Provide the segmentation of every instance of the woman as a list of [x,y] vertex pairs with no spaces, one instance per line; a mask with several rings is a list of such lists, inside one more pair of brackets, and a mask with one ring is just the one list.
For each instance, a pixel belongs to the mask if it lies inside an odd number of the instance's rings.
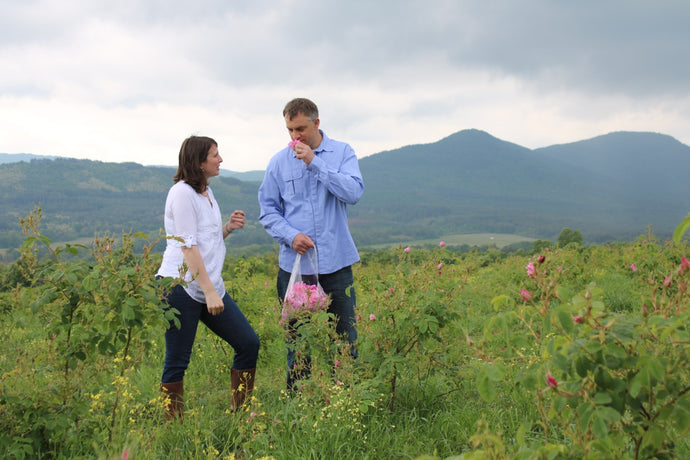
[[221,273],[226,251],[223,239],[245,224],[245,213],[239,210],[234,211],[229,221],[223,223],[219,207],[208,184],[208,178],[219,175],[222,160],[216,143],[212,138],[192,136],[183,142],[179,154],[179,163],[174,182],[167,196],[165,208],[165,227],[167,243],[158,277],[182,277],[186,283],[176,285],[165,297],[165,303],[179,311],[180,329],[171,324],[165,334],[166,350],[164,369],[160,387],[167,397],[165,413],[166,420],[183,419],[183,380],[190,358],[199,319],[213,332],[231,345],[235,352],[231,373],[231,411],[240,408],[253,390],[256,364],[260,342],[257,335],[235,302],[226,292]]

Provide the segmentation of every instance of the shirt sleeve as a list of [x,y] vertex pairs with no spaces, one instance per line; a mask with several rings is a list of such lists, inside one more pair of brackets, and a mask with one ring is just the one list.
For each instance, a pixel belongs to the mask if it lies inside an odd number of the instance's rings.
[[185,246],[190,249],[193,245],[198,245],[197,237],[198,231],[197,225],[198,223],[198,212],[193,194],[195,193],[191,187],[179,187],[172,193],[170,206],[171,218],[173,225],[173,236],[180,238],[185,242],[179,242],[180,246]]
[[318,179],[335,197],[349,205],[353,205],[357,203],[362,196],[364,191],[364,186],[356,155],[350,146],[346,144],[342,162],[339,166],[339,169],[329,168],[328,163],[318,156],[314,157],[307,169],[315,171]]
[[272,238],[281,244],[291,247],[295,236],[300,232],[289,224],[284,215],[284,209],[279,186],[275,176],[276,170],[270,162],[258,192],[258,197],[260,208],[260,212],[259,221]]

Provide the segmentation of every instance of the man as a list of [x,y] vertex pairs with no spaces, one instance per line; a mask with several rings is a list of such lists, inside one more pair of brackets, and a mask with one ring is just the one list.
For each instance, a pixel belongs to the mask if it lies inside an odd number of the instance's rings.
[[[319,282],[326,293],[332,296],[328,311],[337,317],[336,332],[353,345],[357,337],[354,309],[356,302],[351,265],[360,259],[347,223],[347,206],[356,204],[362,196],[364,187],[356,155],[348,144],[330,139],[319,127],[320,123],[317,105],[308,99],[298,98],[289,102],[282,111],[291,142],[270,160],[258,193],[261,212],[259,220],[268,233],[280,244],[277,290],[280,301],[284,300],[292,268],[297,254],[303,254],[311,248],[316,248],[318,256]],[[288,389],[292,388],[299,373],[295,370],[294,351],[288,351]],[[354,347],[350,351],[356,355]]]

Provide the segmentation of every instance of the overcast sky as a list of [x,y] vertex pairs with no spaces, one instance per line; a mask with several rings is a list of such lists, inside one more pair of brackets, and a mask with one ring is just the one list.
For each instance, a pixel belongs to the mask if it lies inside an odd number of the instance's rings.
[[310,97],[320,108],[321,127],[330,137],[350,143],[360,157],[406,145],[433,142],[463,129],[478,128],[499,138],[531,148],[582,140],[617,130],[662,132],[690,145],[690,1],[684,0],[419,0],[240,0],[117,0],[0,0],[0,152],[66,156],[113,162],[133,161],[146,165],[175,165],[182,140],[193,133],[216,138],[227,169],[238,171],[264,169],[269,157],[289,142],[282,114],[283,105],[294,97]]

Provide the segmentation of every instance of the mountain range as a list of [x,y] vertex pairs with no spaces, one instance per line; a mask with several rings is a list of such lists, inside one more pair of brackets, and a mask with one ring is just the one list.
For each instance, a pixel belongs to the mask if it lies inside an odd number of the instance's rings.
[[[690,147],[667,135],[641,132],[616,132],[581,141],[532,150],[497,138],[481,130],[463,130],[433,143],[408,146],[360,158],[360,166],[366,187],[362,200],[350,209],[350,225],[357,244],[364,245],[400,242],[452,234],[484,232],[518,234],[539,239],[554,239],[565,226],[581,231],[587,243],[635,239],[650,227],[656,235],[665,239],[689,211],[687,175],[690,170]],[[162,227],[162,209],[175,167],[145,167],[135,163],[113,163],[59,158],[47,159],[32,159],[0,164],[0,248],[17,248],[23,239],[17,221],[39,203],[43,210],[42,233],[55,241],[65,241],[99,234],[135,230],[157,235]],[[226,215],[234,209],[245,209],[249,220],[245,229],[233,236],[230,244],[237,247],[270,248],[273,243],[258,223],[258,205],[256,197],[261,171],[246,173],[226,173],[210,183]],[[0,154],[1,163],[11,156]]]
[[541,238],[551,238],[566,226],[580,230],[588,241],[595,242],[630,239],[641,235],[649,225],[660,236],[667,236],[689,210],[687,173],[690,169],[690,148],[669,136],[654,133],[618,132],[583,141],[532,150],[497,138],[478,130],[464,130],[431,144],[409,146],[364,158],[359,162],[368,187],[362,200],[352,211],[351,216],[375,223],[377,229],[385,228],[383,235],[396,235],[401,225],[415,236],[486,231],[521,234]]

